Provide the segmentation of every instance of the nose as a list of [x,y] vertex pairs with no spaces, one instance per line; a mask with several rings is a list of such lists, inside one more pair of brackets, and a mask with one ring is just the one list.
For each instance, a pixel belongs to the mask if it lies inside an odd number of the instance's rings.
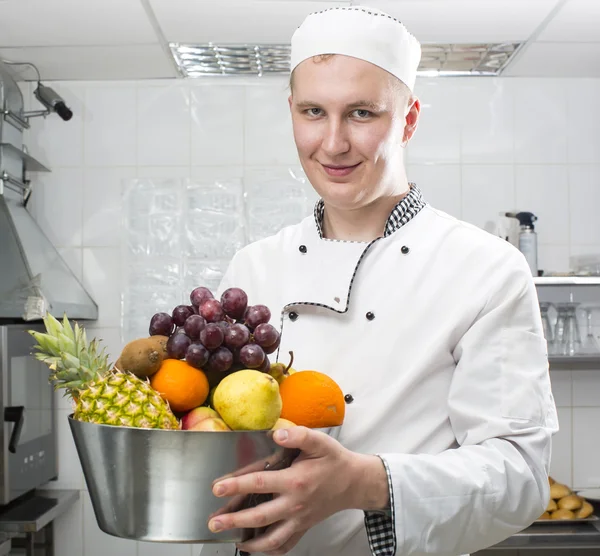
[[324,130],[324,135],[321,146],[323,151],[330,157],[334,157],[345,153],[350,150],[350,143],[346,127],[343,122],[330,118]]

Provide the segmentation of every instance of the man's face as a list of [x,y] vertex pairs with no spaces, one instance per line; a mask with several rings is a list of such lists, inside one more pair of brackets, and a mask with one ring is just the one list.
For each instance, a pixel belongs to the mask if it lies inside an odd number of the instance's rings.
[[290,104],[294,136],[302,166],[315,190],[329,204],[343,210],[352,210],[369,204],[380,197],[397,194],[403,174],[403,144],[414,132],[419,107],[418,101],[407,107],[409,98],[396,78],[382,69],[365,61],[342,55],[335,55],[326,60],[316,62],[309,58],[295,69]]

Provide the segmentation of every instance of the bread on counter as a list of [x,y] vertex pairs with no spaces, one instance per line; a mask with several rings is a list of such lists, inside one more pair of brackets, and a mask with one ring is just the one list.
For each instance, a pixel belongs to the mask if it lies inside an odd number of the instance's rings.
[[549,477],[550,491],[550,500],[544,513],[537,519],[542,520],[562,520],[583,519],[588,517],[593,513],[594,509],[591,503],[581,496],[574,494],[572,490],[567,485],[557,482],[551,477]]

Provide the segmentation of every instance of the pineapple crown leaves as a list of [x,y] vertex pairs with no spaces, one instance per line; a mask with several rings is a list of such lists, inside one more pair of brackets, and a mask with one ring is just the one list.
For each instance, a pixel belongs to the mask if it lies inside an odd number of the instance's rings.
[[37,341],[35,357],[49,366],[53,373],[50,377],[51,381],[57,382],[55,389],[64,387],[70,390],[75,390],[83,384],[87,383],[104,374],[109,370],[108,357],[104,347],[99,351],[99,342],[95,339],[88,344],[86,331],[76,323],[72,326],[65,314],[61,323],[48,312],[43,319],[47,334],[31,330],[29,332]]

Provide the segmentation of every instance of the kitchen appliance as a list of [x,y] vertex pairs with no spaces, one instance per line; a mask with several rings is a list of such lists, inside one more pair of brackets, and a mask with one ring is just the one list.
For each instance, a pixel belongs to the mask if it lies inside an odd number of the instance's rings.
[[4,415],[4,425],[0,430],[0,505],[6,505],[23,495],[57,477],[56,440],[56,430],[53,389],[48,380],[48,371],[44,364],[36,360],[31,354],[36,341],[27,332],[28,328],[44,332],[43,324],[0,325],[0,415]]

